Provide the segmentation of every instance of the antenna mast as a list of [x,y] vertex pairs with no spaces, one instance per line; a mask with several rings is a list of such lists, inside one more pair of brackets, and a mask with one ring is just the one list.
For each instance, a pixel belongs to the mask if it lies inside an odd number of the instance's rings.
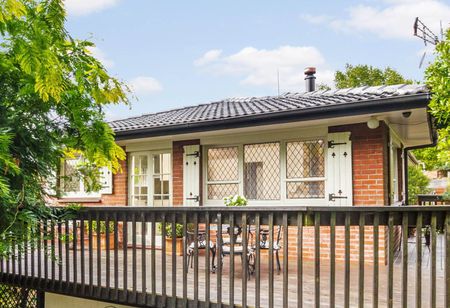
[[277,69],[277,80],[278,92],[278,96],[280,96],[280,78],[279,69]]

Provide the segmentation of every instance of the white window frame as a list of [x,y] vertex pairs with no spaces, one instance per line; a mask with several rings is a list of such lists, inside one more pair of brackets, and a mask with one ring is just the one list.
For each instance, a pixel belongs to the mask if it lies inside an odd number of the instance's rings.
[[[327,153],[328,148],[327,143],[327,137],[313,137],[315,138],[292,139],[284,141],[282,149],[284,152],[282,157],[284,162],[282,178],[284,181],[283,187],[284,189],[284,196],[287,202],[293,202],[297,203],[305,201],[309,204],[314,203],[314,205],[321,205],[325,202],[326,204],[327,190]],[[322,177],[292,178],[287,178],[287,143],[300,142],[317,141],[322,140],[324,144],[324,153],[323,151],[324,159],[324,176]],[[286,187],[288,182],[312,182],[315,181],[319,182],[324,181],[324,198],[287,198],[287,191]]]
[[66,192],[64,189],[65,166],[65,161],[69,160],[73,160],[77,161],[77,164],[84,160],[82,156],[77,156],[79,157],[66,159],[62,161],[61,166],[60,172],[61,176],[60,181],[60,185],[62,194],[61,199],[78,198],[99,198],[101,197],[101,193],[100,191],[96,192],[86,192],[84,185],[84,180],[81,178],[79,179],[80,183],[80,190],[76,192]]
[[131,161],[133,156],[147,156],[147,194],[147,199],[148,205],[146,206],[153,207],[154,188],[153,177],[154,179],[153,167],[153,163],[152,156],[155,155],[166,154],[170,154],[171,160],[170,166],[169,185],[169,206],[172,206],[173,202],[173,164],[173,154],[172,149],[168,149],[164,150],[141,151],[129,152],[128,155],[128,159],[130,163],[128,165],[128,202],[129,206],[134,206],[133,204],[134,188],[132,178],[133,174],[132,165]]
[[[327,136],[321,135],[319,136],[310,136],[303,138],[291,138],[287,139],[279,138],[275,138],[268,140],[259,140],[236,143],[220,144],[211,144],[203,146],[202,155],[203,159],[202,160],[203,167],[202,174],[203,182],[202,186],[204,205],[209,206],[217,206],[224,205],[223,200],[214,200],[208,199],[208,184],[221,184],[220,182],[208,181],[207,169],[208,167],[208,149],[213,148],[238,147],[239,194],[243,196],[244,188],[243,178],[244,170],[244,146],[252,144],[273,143],[280,143],[280,200],[249,200],[249,205],[261,206],[286,205],[294,206],[303,205],[315,205],[326,206],[327,204],[326,198],[328,190],[327,187],[327,170],[326,166],[327,162],[327,148],[326,144],[327,140]],[[325,181],[325,191],[324,198],[288,199],[286,193],[286,183],[294,179],[286,179],[286,147],[288,142],[297,142],[318,140],[321,139],[325,142],[324,150],[325,170],[325,176],[316,179],[319,181]],[[305,178],[305,181],[310,181],[314,178]],[[222,182],[223,184],[227,183],[230,181]]]
[[[226,145],[208,146],[204,146],[202,155],[203,159],[202,164],[204,166],[202,174],[204,180],[203,189],[203,199],[207,205],[223,205],[223,200],[208,199],[208,185],[221,184],[238,184],[238,191],[240,195],[243,190],[243,144],[224,144]],[[232,148],[230,147],[236,147],[238,151],[238,180],[230,181],[210,181],[208,178],[208,149]]]

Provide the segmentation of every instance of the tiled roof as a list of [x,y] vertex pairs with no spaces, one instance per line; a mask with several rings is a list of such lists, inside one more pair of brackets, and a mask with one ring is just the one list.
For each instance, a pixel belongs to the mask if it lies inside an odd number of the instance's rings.
[[150,114],[119,120],[113,121],[109,123],[115,132],[120,132],[156,128],[160,128],[179,125],[222,120],[241,117],[250,117],[258,115],[264,115],[277,114],[290,111],[311,109],[316,108],[325,108],[338,105],[347,104],[351,105],[361,103],[366,101],[383,100],[387,98],[407,96],[418,94],[428,93],[427,88],[423,85],[395,85],[391,86],[364,87],[333,90],[326,90],[310,92],[296,93],[288,93],[278,96],[235,98],[226,99],[219,101]]

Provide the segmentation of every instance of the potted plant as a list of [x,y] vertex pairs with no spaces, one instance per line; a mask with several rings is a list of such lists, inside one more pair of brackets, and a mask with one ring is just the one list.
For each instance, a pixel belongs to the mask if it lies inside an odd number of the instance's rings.
[[224,198],[224,202],[226,206],[245,206],[248,204],[248,200],[243,196],[237,195],[231,196],[233,195]]
[[[224,204],[229,207],[234,207],[245,206],[248,204],[248,200],[243,196],[237,195],[231,195],[229,196],[224,198]],[[241,234],[242,230],[242,226],[238,225],[234,225],[236,226],[233,226],[233,235],[235,240],[237,240],[237,237]],[[228,233],[231,236],[230,228],[228,228]]]
[[[172,245],[173,241],[176,241],[176,252],[178,256],[182,256],[183,254],[183,225],[181,224],[176,224],[175,227],[175,231],[176,237],[174,240],[172,237],[172,224],[170,223],[166,223],[165,226],[165,239],[166,253],[168,254],[172,254]],[[161,235],[162,233],[163,224],[158,222],[157,228],[158,226],[158,231]]]
[[[98,236],[100,236],[100,249],[104,251],[107,247],[106,246],[106,226],[107,226],[105,221],[101,221],[98,225],[96,220],[91,222],[92,230],[92,245],[93,249],[97,249],[98,247]],[[109,249],[114,249],[115,247],[114,236],[114,222],[110,220],[109,225]],[[85,224],[86,235],[87,235],[89,231],[89,224]],[[85,237],[85,245],[88,243],[89,239]]]

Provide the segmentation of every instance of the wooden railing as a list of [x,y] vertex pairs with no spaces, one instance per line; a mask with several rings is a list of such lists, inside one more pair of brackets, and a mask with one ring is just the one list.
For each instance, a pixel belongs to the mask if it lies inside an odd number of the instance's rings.
[[429,194],[419,194],[421,195],[417,195],[419,205],[446,205],[450,204],[450,200],[445,200],[443,195]]
[[[0,282],[44,291],[131,305],[167,307],[232,307],[236,306],[275,307],[341,306],[346,307],[392,307],[397,304],[403,307],[450,307],[450,206],[429,206],[425,207],[198,207],[151,208],[129,207],[88,207],[80,209],[74,218],[63,222],[42,221],[40,240],[35,246],[12,250],[10,257],[0,261]],[[177,248],[177,241],[164,241],[168,231],[174,239],[177,234],[177,225],[183,236],[182,246]],[[172,228],[158,228],[158,224],[167,225]],[[276,264],[280,260],[280,274]]]

